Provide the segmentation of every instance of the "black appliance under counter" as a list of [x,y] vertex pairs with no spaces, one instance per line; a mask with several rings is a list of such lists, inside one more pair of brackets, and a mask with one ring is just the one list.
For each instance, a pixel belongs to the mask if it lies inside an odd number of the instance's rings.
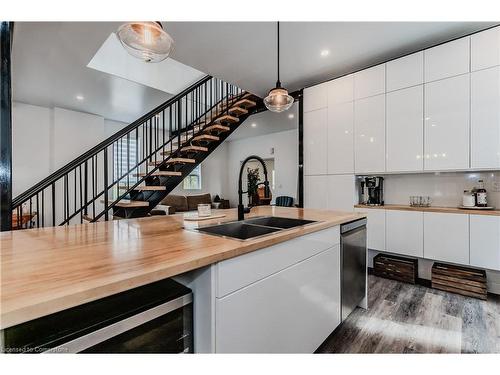
[[3,339],[2,351],[6,353],[128,353],[193,353],[193,299],[191,289],[171,279],[166,279],[88,303],[8,328],[2,331]]

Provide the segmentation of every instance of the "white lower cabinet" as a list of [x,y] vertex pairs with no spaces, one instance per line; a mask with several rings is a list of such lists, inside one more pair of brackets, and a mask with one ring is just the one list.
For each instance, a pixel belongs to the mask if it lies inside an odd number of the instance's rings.
[[469,215],[462,214],[434,213],[424,212],[424,258],[466,265],[469,264]]
[[328,185],[328,176],[324,175],[319,176],[304,176],[304,208],[323,209],[327,209]]
[[500,217],[496,216],[470,215],[470,265],[480,267],[492,270],[500,270]]
[[385,251],[386,247],[386,222],[385,217],[386,211],[382,209],[373,209],[355,208],[355,212],[359,212],[367,214],[367,245],[368,249],[381,251]]
[[386,251],[405,255],[423,258],[424,254],[423,246],[424,238],[423,224],[424,220],[423,216],[423,212],[404,211],[386,210]]
[[215,324],[216,336],[216,353],[313,353],[324,340],[340,323],[340,246],[335,246],[303,261],[254,283],[222,298],[216,299],[216,320]]
[[328,192],[327,197],[327,208],[330,210],[349,211],[347,212],[353,211],[355,200],[355,179],[354,175],[331,175],[327,177],[327,188]]

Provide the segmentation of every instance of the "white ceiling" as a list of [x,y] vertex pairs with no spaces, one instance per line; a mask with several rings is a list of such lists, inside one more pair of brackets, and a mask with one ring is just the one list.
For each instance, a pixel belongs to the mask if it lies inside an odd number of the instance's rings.
[[[13,88],[14,100],[37,105],[55,106],[97,114],[115,120],[130,122],[171,97],[171,93],[157,89],[173,90],[183,86],[178,81],[178,72],[173,68],[173,78],[156,84],[150,79],[140,79],[133,75],[122,74],[100,66],[105,72],[87,67],[95,54],[121,23],[113,22],[17,22],[14,33],[13,56]],[[292,91],[456,37],[491,26],[494,23],[470,22],[359,23],[347,22],[313,23],[296,22],[281,24],[282,82]],[[276,24],[267,22],[165,22],[164,26],[174,39],[175,46],[172,58],[199,71],[214,75],[263,97],[275,82]],[[330,55],[322,58],[319,52],[329,48]],[[82,95],[85,100],[76,100],[77,95]],[[124,63],[120,60],[114,60],[119,65]]]
[[[172,95],[157,89],[87,67],[87,65],[111,33],[115,31],[121,23],[103,22],[16,22],[14,30],[13,57],[13,97],[15,101],[50,107],[54,106],[101,115],[106,118],[130,123],[172,96]],[[84,96],[84,100],[77,100],[78,95]]]
[[228,138],[228,141],[231,141],[278,132],[290,130],[298,128],[298,105],[296,102],[288,111],[280,113],[276,113],[269,111],[261,112],[248,117]]
[[[287,22],[280,24],[281,44],[281,82],[291,91],[305,87],[421,49],[492,26],[495,23],[476,22]],[[262,22],[163,22],[164,26],[169,34],[174,38],[176,45],[173,57],[183,63],[202,71],[226,80],[260,96],[265,96],[276,80],[276,23]],[[327,48],[331,53],[326,57],[321,57],[320,52]]]

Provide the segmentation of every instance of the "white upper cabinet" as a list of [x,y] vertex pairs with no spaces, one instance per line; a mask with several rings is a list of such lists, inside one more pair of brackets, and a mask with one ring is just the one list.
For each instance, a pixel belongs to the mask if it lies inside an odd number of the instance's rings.
[[424,51],[425,69],[425,82],[429,82],[466,73],[469,73],[470,57],[470,38],[466,37],[431,48]]
[[471,168],[492,168],[496,169],[500,168],[500,67],[495,67],[471,73]]
[[328,106],[331,106],[335,104],[349,102],[354,100],[354,76],[355,75],[351,74],[346,76],[333,80],[328,83]]
[[470,265],[493,270],[500,270],[500,217],[494,216],[470,215]]
[[328,174],[354,173],[354,102],[349,102],[329,105],[328,110]]
[[463,75],[430,83],[425,85],[424,125],[424,170],[442,170],[465,169],[469,168],[469,108],[470,104],[469,81],[469,75]]
[[385,93],[385,64],[381,64],[358,72],[354,74],[354,98],[359,99],[380,94]]
[[304,113],[304,131],[303,135],[304,145],[304,174],[307,175],[327,174],[327,119],[328,111],[326,107],[315,111]]
[[423,212],[386,210],[386,251],[406,255],[423,258],[424,254],[423,247],[423,239],[424,235],[423,230]]
[[304,98],[303,111],[307,112],[327,107],[328,87],[328,83],[324,83],[305,89],[304,92]]
[[354,210],[355,198],[355,175],[331,175],[327,177],[327,188],[328,192],[327,197],[327,206],[322,208],[326,208],[330,210],[335,210],[351,212]]
[[396,90],[421,84],[423,83],[424,68],[424,53],[422,51],[407,56],[390,61],[386,65],[386,72],[387,78],[386,82],[387,86],[387,92]]
[[379,173],[385,171],[385,95],[379,95],[359,100],[354,102],[355,160],[355,170],[357,174],[362,173]]
[[473,35],[471,37],[471,71],[475,71],[495,66],[500,65],[500,27],[496,27]]
[[423,87],[421,85],[388,93],[386,98],[387,124],[386,128],[387,156],[386,166],[388,172],[423,171]]
[[424,212],[424,258],[467,265],[469,262],[469,216],[464,214],[436,213]]

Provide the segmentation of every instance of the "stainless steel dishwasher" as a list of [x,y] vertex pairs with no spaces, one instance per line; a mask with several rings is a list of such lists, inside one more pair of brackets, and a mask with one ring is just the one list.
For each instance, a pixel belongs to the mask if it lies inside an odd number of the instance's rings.
[[367,254],[366,229],[367,219],[361,219],[341,225],[341,295],[342,321],[344,321],[349,315],[361,302],[365,296],[366,290],[366,276],[367,272],[366,261]]

